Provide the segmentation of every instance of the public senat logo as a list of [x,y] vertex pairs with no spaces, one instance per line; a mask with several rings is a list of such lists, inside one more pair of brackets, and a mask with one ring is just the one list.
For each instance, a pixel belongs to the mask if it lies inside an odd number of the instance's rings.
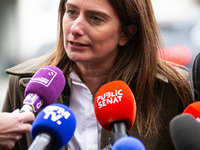
[[118,89],[120,90],[115,90],[115,92],[107,92],[102,95],[97,96],[97,100],[98,106],[99,109],[108,105],[111,104],[119,103],[121,101],[123,94],[122,89]]
[[47,68],[43,68],[41,69],[31,78],[30,82],[36,82],[45,86],[48,87],[53,80],[57,74],[57,72],[51,69]]
[[45,114],[43,118],[45,119],[49,119],[53,122],[58,123],[56,124],[61,125],[62,123],[61,119],[64,118],[64,119],[68,119],[70,115],[70,112],[66,111],[65,110],[64,108],[57,106],[48,106],[44,108],[43,111]]

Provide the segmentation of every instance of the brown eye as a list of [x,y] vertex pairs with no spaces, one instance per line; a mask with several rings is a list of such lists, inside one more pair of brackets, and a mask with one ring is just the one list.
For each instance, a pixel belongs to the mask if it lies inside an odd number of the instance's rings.
[[73,16],[77,14],[76,13],[74,10],[68,10],[66,11],[69,16]]
[[91,16],[90,19],[97,23],[102,21],[102,19],[96,16]]

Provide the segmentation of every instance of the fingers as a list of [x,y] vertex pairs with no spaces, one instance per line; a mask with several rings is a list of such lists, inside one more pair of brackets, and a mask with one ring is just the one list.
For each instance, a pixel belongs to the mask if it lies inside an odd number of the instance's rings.
[[21,113],[20,114],[19,109],[17,109],[13,111],[12,114],[19,115],[20,116],[19,120],[20,119],[24,122],[31,122],[35,119],[35,115],[31,112],[25,112]]
[[15,144],[16,143],[11,140],[7,140],[9,141],[4,142],[6,141],[2,142],[0,142],[0,149],[3,150],[10,150],[14,148]]
[[1,113],[2,118],[1,116],[0,120],[4,120],[4,122],[0,123],[0,133],[23,133],[30,132],[32,126],[31,125],[29,122],[31,122],[35,119],[35,115],[31,112],[27,112],[19,113],[17,111],[13,111],[15,112],[8,114],[10,113]]
[[32,122],[35,118],[35,115],[31,112],[27,112],[19,113],[19,110],[15,110],[14,112],[10,113],[0,113],[0,150],[7,150],[11,149],[15,146],[15,142],[21,139],[22,137],[22,133],[26,133],[31,131],[32,125],[28,122]]
[[15,131],[22,133],[26,133],[31,131],[32,125],[28,122],[32,122],[35,118],[35,115],[31,112],[25,112],[17,114],[17,117],[14,119],[17,119],[16,123],[17,123],[16,128],[17,130]]
[[16,141],[20,140],[22,138],[22,134],[16,133],[11,133],[7,134],[1,134],[0,137],[0,149],[3,150],[9,150],[14,148]]
[[24,123],[21,128],[21,133],[26,133],[31,131],[32,125],[28,123]]
[[31,112],[22,112],[24,113],[20,113],[21,120],[24,122],[31,122],[35,119],[35,115]]
[[18,133],[14,132],[12,133],[10,133],[0,134],[0,142],[10,140],[16,141],[22,138],[22,133]]

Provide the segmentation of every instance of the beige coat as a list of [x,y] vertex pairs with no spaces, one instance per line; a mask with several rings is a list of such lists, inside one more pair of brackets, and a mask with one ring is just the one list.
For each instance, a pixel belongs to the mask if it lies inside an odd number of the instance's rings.
[[[139,135],[135,124],[129,132],[129,135],[139,138],[144,144],[147,150],[174,150],[173,145],[171,141],[168,127],[170,120],[175,116],[183,111],[183,108],[180,102],[179,96],[178,96],[173,87],[168,81],[165,77],[157,75],[158,81],[155,88],[155,104],[159,99],[162,92],[160,86],[161,83],[164,83],[165,88],[164,89],[164,93],[163,97],[162,106],[156,113],[157,114],[156,121],[160,135],[152,135],[149,139]],[[45,55],[47,56],[32,59],[11,68],[5,71],[9,74],[9,81],[8,90],[5,99],[2,111],[6,112],[11,112],[14,110],[23,106],[24,95],[24,91],[26,86],[28,82],[35,72],[43,66],[46,61],[50,58],[52,54]],[[24,134],[21,140],[16,143],[14,150],[26,150],[30,145],[32,141],[30,135],[31,134]],[[108,140],[110,136],[110,132],[106,131],[103,128],[101,136],[101,143],[102,149],[108,144]],[[59,98],[55,103],[63,103]],[[180,70],[182,74],[187,75],[185,71]],[[66,146],[61,150],[67,150],[67,146]]]

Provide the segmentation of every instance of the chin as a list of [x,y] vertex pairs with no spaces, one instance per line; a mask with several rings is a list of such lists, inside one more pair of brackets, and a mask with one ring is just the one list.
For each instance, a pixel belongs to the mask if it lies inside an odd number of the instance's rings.
[[88,60],[81,58],[83,57],[79,58],[81,57],[69,57],[69,59],[75,62],[86,62]]

